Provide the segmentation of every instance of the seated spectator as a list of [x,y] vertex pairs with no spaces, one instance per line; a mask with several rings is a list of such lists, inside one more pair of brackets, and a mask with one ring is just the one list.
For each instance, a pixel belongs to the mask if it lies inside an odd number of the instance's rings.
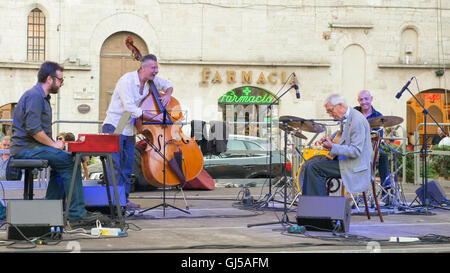
[[438,145],[440,147],[441,147],[445,146],[450,147],[450,137],[446,136],[443,137],[445,138],[442,138]]
[[445,135],[444,133],[441,129],[441,128],[438,127],[437,130],[437,134],[433,136],[432,141],[432,145],[436,145],[440,144],[440,142],[444,137],[445,139]]
[[8,165],[10,155],[9,151],[10,145],[10,136],[6,136],[2,138],[0,142],[0,150],[8,150],[3,152],[2,153],[2,154],[0,162],[0,180],[6,180],[6,175],[7,163]]
[[[58,134],[57,138],[59,141],[58,137],[62,137],[62,139],[61,140],[66,142],[67,141],[76,141],[75,136],[74,134],[70,132],[65,132],[67,133],[62,133]],[[84,157],[86,158],[82,159],[82,164],[86,180],[89,180],[89,173],[87,165],[87,161],[91,160],[90,159],[89,157]]]

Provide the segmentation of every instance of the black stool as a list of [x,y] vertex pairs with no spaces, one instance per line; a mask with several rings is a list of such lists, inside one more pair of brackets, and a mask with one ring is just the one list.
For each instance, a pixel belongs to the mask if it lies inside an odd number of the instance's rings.
[[48,167],[48,162],[47,160],[39,159],[17,159],[11,158],[9,162],[10,166],[16,168],[25,170],[24,189],[24,200],[32,200],[33,198],[33,171],[34,169],[38,169],[40,170]]

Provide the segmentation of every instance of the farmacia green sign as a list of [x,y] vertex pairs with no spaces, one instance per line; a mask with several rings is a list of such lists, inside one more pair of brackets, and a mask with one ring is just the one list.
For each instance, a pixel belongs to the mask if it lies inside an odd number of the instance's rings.
[[[219,104],[270,104],[277,99],[273,94],[266,90],[262,88],[251,86],[243,86],[231,90],[225,93],[221,96],[219,100]],[[275,103],[278,104],[278,101]]]

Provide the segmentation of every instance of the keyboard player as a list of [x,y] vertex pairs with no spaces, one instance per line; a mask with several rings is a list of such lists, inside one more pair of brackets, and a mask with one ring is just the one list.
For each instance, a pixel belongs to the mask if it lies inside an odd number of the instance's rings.
[[[73,158],[70,154],[63,150],[64,146],[62,141],[52,139],[52,110],[50,102],[51,96],[58,93],[64,82],[63,74],[64,68],[57,63],[46,61],[41,66],[37,74],[38,81],[34,86],[22,95],[17,104],[14,112],[12,126],[12,133],[10,151],[12,157],[20,159],[43,159],[47,160],[51,168],[50,177],[45,198],[48,199],[62,199],[61,191],[56,179],[58,173],[63,181],[64,192],[69,192],[74,166]],[[76,174],[72,201],[69,208],[66,208],[71,227],[83,227],[95,225],[97,220],[103,223],[107,223],[109,218],[97,212],[93,213],[89,212],[85,209],[85,201],[81,178],[81,172],[77,172]]]

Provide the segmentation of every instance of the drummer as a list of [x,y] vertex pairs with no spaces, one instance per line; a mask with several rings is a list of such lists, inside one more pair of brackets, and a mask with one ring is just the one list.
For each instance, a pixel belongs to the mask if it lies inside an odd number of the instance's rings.
[[[358,95],[359,106],[353,108],[359,111],[368,119],[378,117],[383,115],[375,109],[372,105],[373,98],[368,90],[361,90]],[[384,188],[390,188],[390,182],[389,175],[390,177],[389,169],[388,154],[380,147],[379,152],[378,167],[377,165],[380,178],[381,184]],[[383,130],[379,128],[371,128],[375,131],[379,131],[381,137],[383,137]]]

